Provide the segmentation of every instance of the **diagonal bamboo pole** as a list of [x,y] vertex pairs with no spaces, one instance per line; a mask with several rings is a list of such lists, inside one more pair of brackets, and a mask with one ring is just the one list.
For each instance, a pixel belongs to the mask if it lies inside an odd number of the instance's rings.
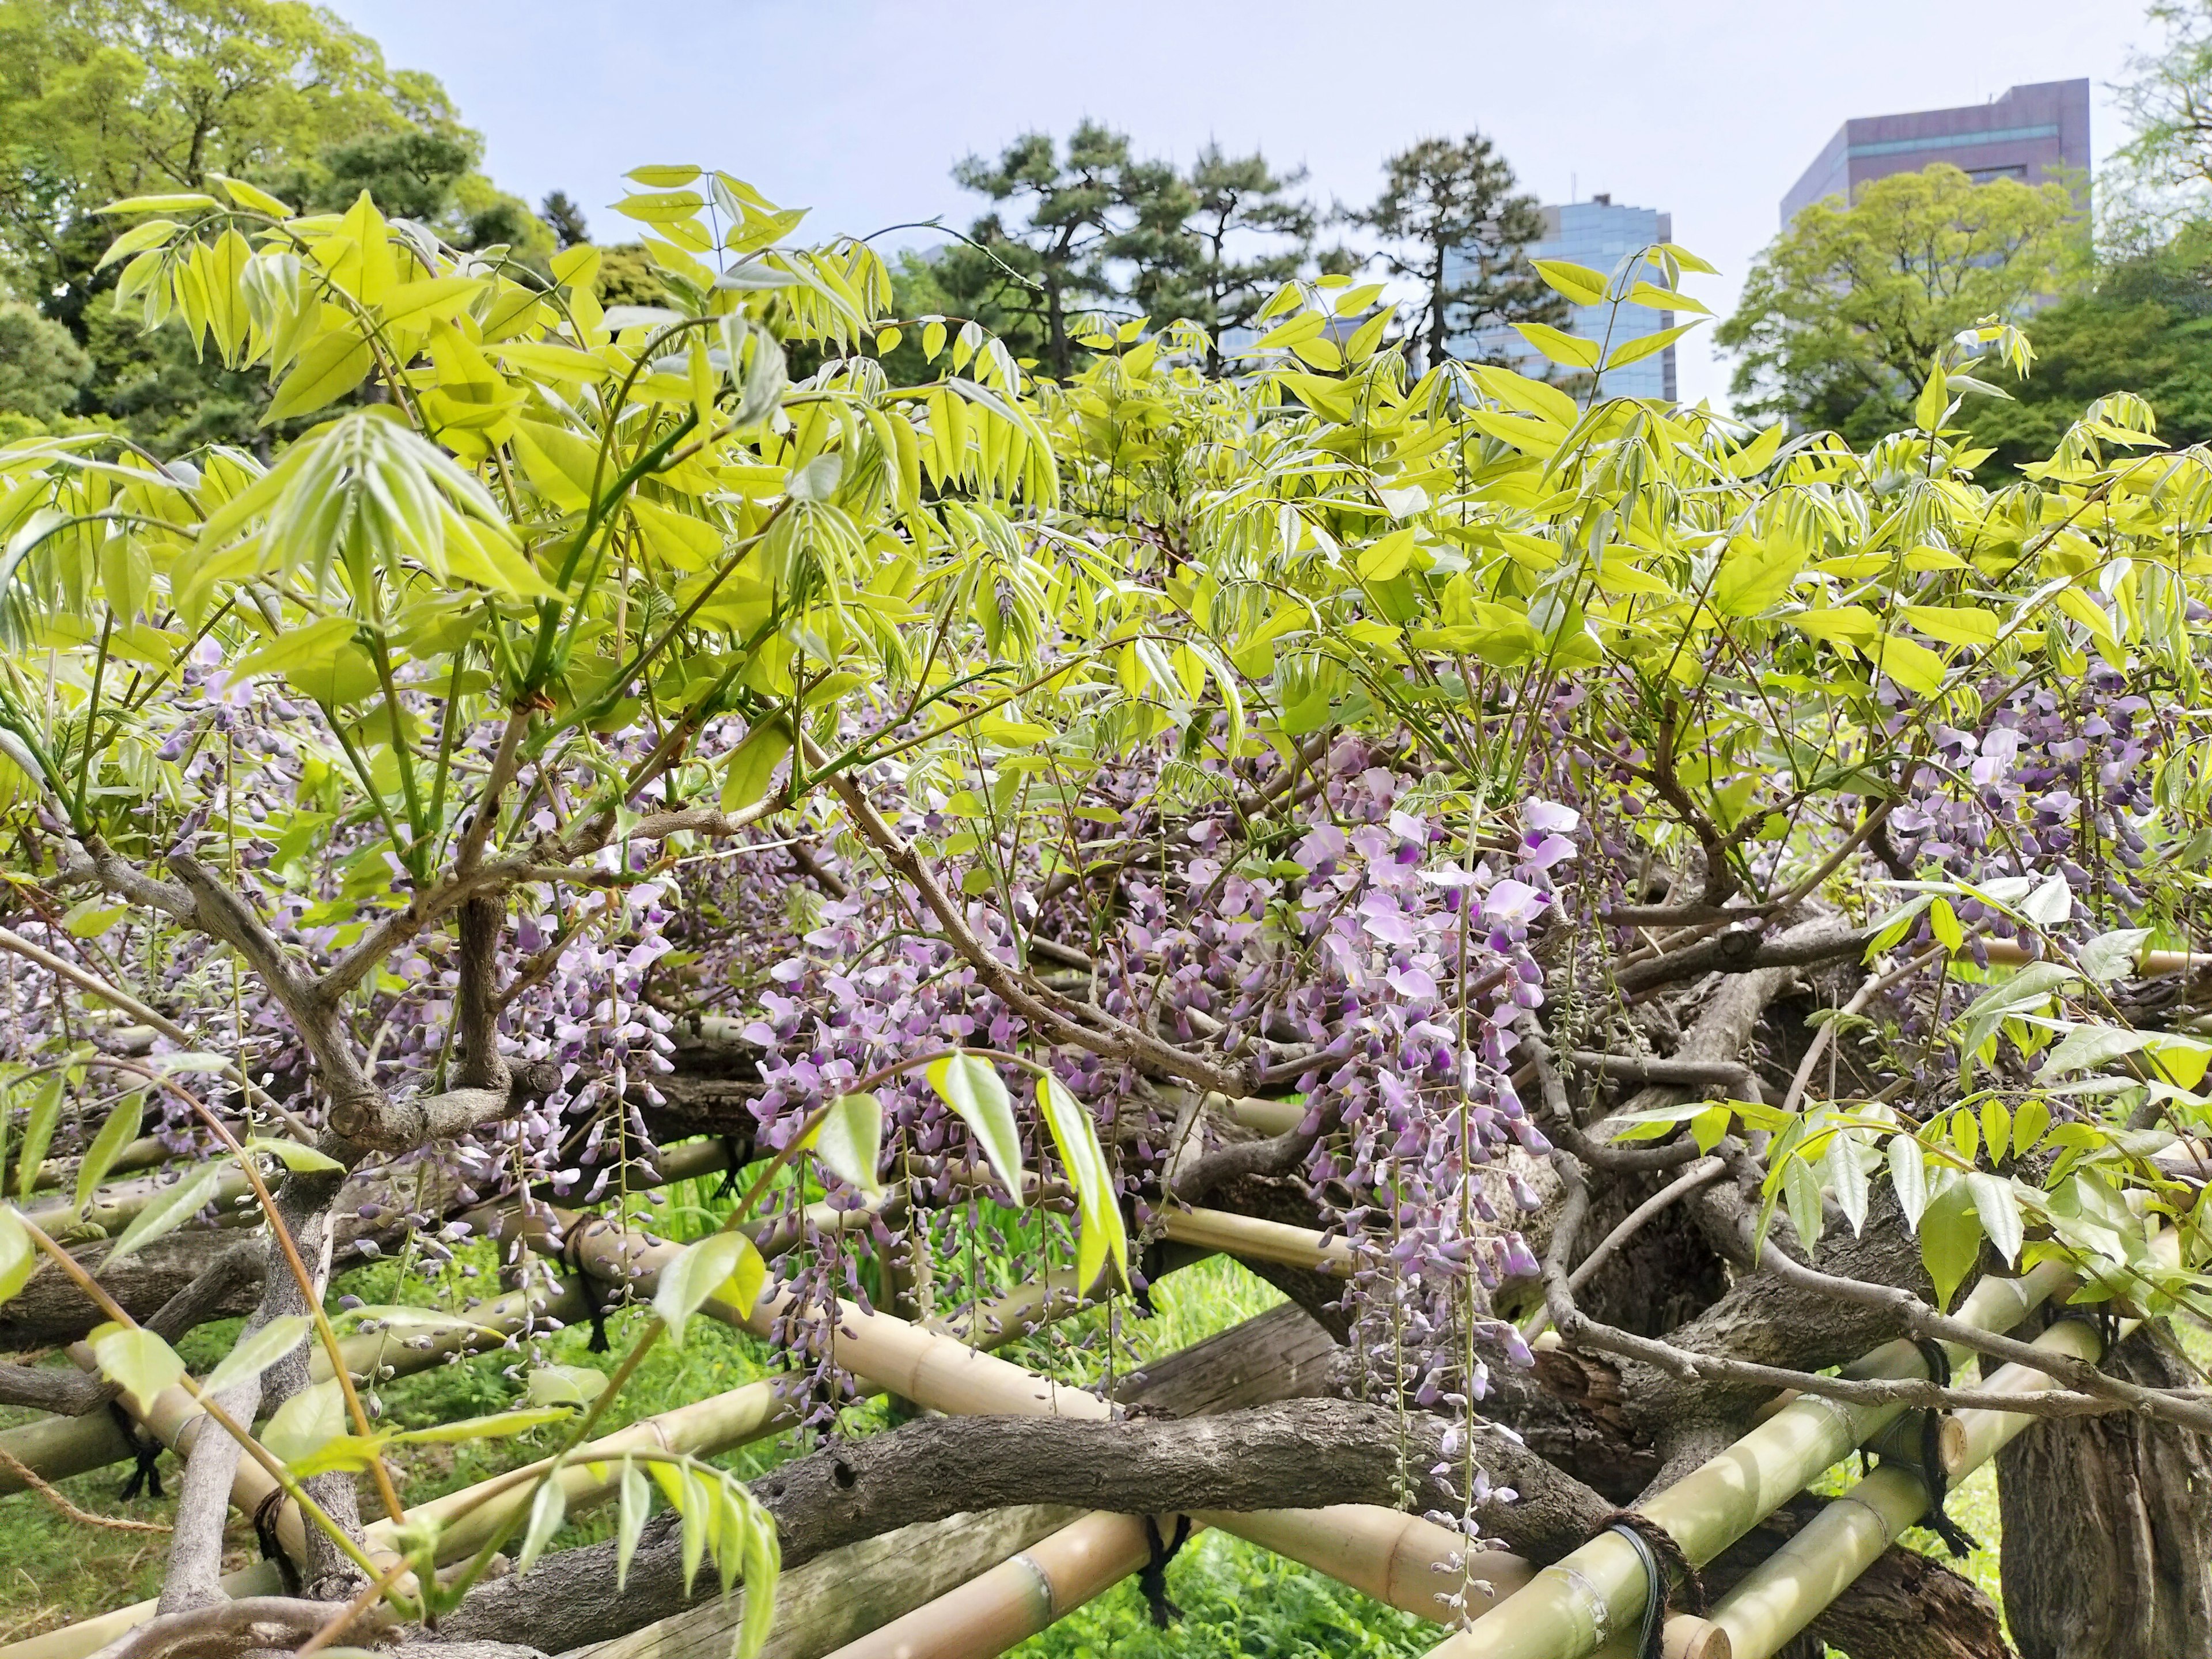
[[[1830,1504],[1733,1589],[1710,1616],[1711,1626],[1728,1635],[1737,1659],[1767,1659],[1808,1625],[1928,1510],[1928,1489],[1916,1471],[1904,1463],[1886,1463]],[[1977,1408],[1954,1415],[1965,1440],[1957,1475],[1977,1468],[2036,1420],[2024,1413]],[[2038,1350],[2099,1363],[2106,1352],[2100,1329],[2088,1322],[2069,1318],[2053,1325],[2032,1343]],[[1992,1391],[2030,1395],[2055,1388],[2056,1378],[2027,1365],[2010,1363],[1994,1372],[1984,1385]],[[2168,1229],[2151,1246],[2171,1267],[2179,1261],[2179,1233]],[[2142,1322],[2130,1317],[2118,1322],[2115,1336],[2123,1340]]]
[[[834,1340],[836,1362],[878,1389],[950,1414],[1053,1414],[1103,1421],[1114,1413],[1109,1402],[884,1313],[841,1300]],[[1339,1505],[1322,1511],[1270,1511],[1266,1516],[1207,1516],[1207,1521],[1302,1560],[1369,1594],[1425,1616],[1432,1614],[1438,1593],[1465,1550],[1462,1536],[1421,1518],[1372,1505]],[[586,1270],[635,1285],[639,1295],[649,1295],[661,1269],[681,1248],[592,1222],[582,1231],[575,1255]],[[792,1305],[787,1293],[771,1293],[745,1316],[711,1298],[701,1310],[765,1335]]]
[[[1898,1405],[1857,1405],[1802,1395],[1674,1485],[1638,1505],[1641,1513],[1666,1528],[1693,1565],[1703,1565],[1906,1408]],[[1648,1592],[1642,1557],[1625,1537],[1607,1531],[1539,1573],[1529,1584],[1431,1651],[1431,1659],[1583,1659],[1641,1618]],[[2069,1291],[2077,1281],[2063,1266],[2046,1261],[2017,1279],[1984,1279],[1960,1310],[1958,1317],[1986,1330],[2008,1330],[2044,1299]],[[1876,1349],[1850,1369],[1853,1376],[1890,1378],[1925,1376],[1925,1362],[1912,1344],[1900,1340]],[[1954,1363],[1966,1363],[1966,1351],[1952,1347]]]
[[[775,1589],[775,1618],[760,1659],[823,1659],[835,1650],[975,1577],[1067,1523],[1078,1512],[1063,1507],[1020,1506],[919,1523],[823,1554],[780,1576]],[[728,1659],[740,1629],[749,1590],[740,1584],[731,1595],[611,1640],[569,1651],[562,1659]]]
[[[554,1317],[567,1324],[586,1316],[582,1297],[574,1284],[562,1279],[550,1286],[504,1294],[465,1316],[465,1322],[443,1325],[403,1337],[382,1333],[347,1337],[339,1345],[349,1371],[359,1381],[413,1374],[460,1354],[498,1345],[533,1322]],[[0,1447],[46,1480],[60,1480],[131,1458],[135,1450],[112,1413],[98,1411],[76,1418],[47,1418],[0,1434]],[[202,1410],[187,1392],[177,1385],[158,1395],[143,1421],[179,1455],[187,1455]],[[308,1355],[312,1379],[321,1383],[332,1376],[327,1352],[317,1346]],[[10,1470],[0,1469],[0,1497],[24,1489],[24,1482]],[[93,1369],[89,1348],[77,1343],[70,1354],[88,1370]]]
[[[1151,1558],[1146,1517],[1095,1512],[1082,1517],[952,1591],[836,1649],[831,1659],[990,1659],[1045,1628],[1137,1571]],[[1159,1516],[1154,1523],[1172,1537],[1176,1517]]]

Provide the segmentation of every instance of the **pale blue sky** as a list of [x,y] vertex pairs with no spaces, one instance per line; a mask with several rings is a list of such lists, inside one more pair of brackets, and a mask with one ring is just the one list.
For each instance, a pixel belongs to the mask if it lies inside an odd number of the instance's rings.
[[[2138,0],[1376,0],[1328,5],[1299,0],[1126,0],[1111,5],[988,0],[667,0],[651,6],[558,0],[325,0],[383,43],[392,64],[435,72],[488,140],[489,172],[531,200],[562,187],[583,204],[599,238],[619,236],[620,173],[639,162],[691,161],[728,168],[783,204],[811,206],[810,231],[862,233],[942,212],[963,224],[975,209],[947,177],[954,161],[1034,127],[1062,133],[1086,114],[1127,130],[1143,150],[1185,161],[1208,138],[1310,168],[1316,197],[1359,202],[1373,195],[1382,156],[1418,137],[1479,128],[1498,139],[1528,188],[1547,202],[1598,192],[1674,213],[1676,238],[1723,269],[1694,291],[1725,315],[1746,265],[1776,230],[1778,199],[1844,118],[1984,100],[2013,83],[2088,76],[2097,83],[2094,137],[2100,158],[2122,136],[2106,88],[2148,33]],[[1698,333],[1683,342],[1680,389],[1687,398],[1724,392],[1728,365],[1712,361]]]

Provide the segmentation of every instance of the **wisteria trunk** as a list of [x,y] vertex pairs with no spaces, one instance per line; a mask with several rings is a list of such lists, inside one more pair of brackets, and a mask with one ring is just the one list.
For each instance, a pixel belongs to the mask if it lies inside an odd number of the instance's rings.
[[[2007,1617],[2021,1659],[2175,1659],[2176,1656],[2212,1654],[2212,1454],[2199,1436],[2123,1413],[2043,1421],[2021,1436],[1997,1459],[2002,1522],[2002,1590]],[[2158,1388],[2189,1387],[2196,1375],[2167,1327],[2148,1324],[2113,1353],[2106,1368],[2113,1375]]]

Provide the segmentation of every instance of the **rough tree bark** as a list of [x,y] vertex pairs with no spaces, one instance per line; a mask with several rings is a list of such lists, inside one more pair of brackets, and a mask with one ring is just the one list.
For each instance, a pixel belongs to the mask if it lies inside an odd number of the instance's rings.
[[[2002,1570],[2005,1609],[2022,1659],[2172,1659],[2212,1653],[2212,1450],[2199,1436],[2122,1413],[2038,1423],[2000,1454],[1997,1462],[2003,1532]],[[2148,1324],[2109,1357],[2104,1368],[2112,1375],[2158,1388],[2189,1387],[2197,1378],[2168,1328]]]
[[[226,1432],[198,1436],[185,1465],[160,1611],[177,1613],[219,1601],[224,1527],[241,1446]],[[329,1281],[334,1233],[330,1212],[345,1182],[342,1174],[312,1172],[289,1176],[276,1194],[276,1212],[298,1249],[311,1284],[302,1289],[274,1234],[267,1240],[261,1296],[248,1328],[308,1312],[307,1293],[319,1297]],[[226,1410],[239,1421],[252,1422],[264,1402],[272,1410],[309,1383],[309,1369],[303,1344],[258,1376],[246,1379],[216,1396]],[[358,1571],[326,1534],[311,1526],[303,1575],[310,1590],[349,1594]],[[355,1487],[349,1476],[332,1474],[311,1478],[307,1489],[334,1522],[357,1537],[360,1520]]]
[[[1342,1401],[1304,1400],[1189,1420],[1082,1421],[1036,1416],[927,1419],[865,1440],[841,1443],[781,1468],[753,1484],[753,1492],[775,1520],[786,1565],[796,1566],[831,1547],[958,1511],[1042,1502],[1127,1513],[1214,1509],[1247,1510],[1351,1502],[1396,1503],[1402,1468],[1414,1485],[1412,1508],[1458,1507],[1427,1474],[1443,1457],[1443,1419]],[[531,1642],[556,1651],[617,1636],[686,1606],[679,1531],[665,1513],[648,1522],[622,1592],[614,1594],[615,1545],[591,1545],[543,1559],[528,1576],[481,1585],[441,1628],[453,1638]],[[1552,1559],[1580,1541],[1612,1505],[1492,1431],[1479,1450],[1494,1480],[1519,1488],[1521,1502],[1483,1507],[1481,1527],[1538,1559]],[[699,1595],[713,1595],[710,1576],[702,1575]]]

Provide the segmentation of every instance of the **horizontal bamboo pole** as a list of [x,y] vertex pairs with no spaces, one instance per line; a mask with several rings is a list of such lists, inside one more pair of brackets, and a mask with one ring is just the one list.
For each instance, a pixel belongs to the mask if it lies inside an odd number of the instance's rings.
[[1231,1532],[1287,1559],[1313,1568],[1375,1600],[1441,1624],[1448,1621],[1438,1601],[1468,1585],[1470,1602],[1509,1596],[1531,1579],[1534,1568],[1522,1557],[1501,1551],[1468,1552],[1464,1537],[1421,1516],[1367,1504],[1338,1504],[1307,1510],[1274,1510],[1236,1514],[1201,1511],[1193,1519]]
[[[2136,975],[2147,979],[2212,967],[2212,954],[2166,950],[2144,950],[2138,952],[2135,963]],[[2015,939],[1984,939],[1990,963],[1996,965],[2019,966],[2043,957],[2031,956],[2027,948]]]
[[1296,1130],[1304,1121],[1308,1109],[1303,1103],[1249,1096],[1227,1102],[1229,1114],[1238,1124],[1268,1136],[1285,1134]]
[[[1737,1659],[1767,1659],[1813,1620],[1927,1511],[1929,1492],[1913,1468],[1884,1464],[1829,1504],[1736,1585],[1712,1612],[1711,1623],[1729,1636]],[[1964,1444],[1956,1478],[1978,1468],[2036,1420],[2027,1413],[1975,1408],[1954,1414]],[[2099,1363],[2106,1354],[2102,1337],[2093,1323],[2067,1319],[2051,1326],[2031,1345],[2043,1352]],[[2033,1367],[2015,1363],[1999,1367],[1984,1384],[1990,1391],[2028,1395],[2057,1387],[2057,1379]],[[2179,1234],[2168,1230],[2152,1246],[2172,1263],[2179,1261]],[[2123,1340],[2142,1322],[2128,1317],[2117,1325]]]
[[[95,1188],[82,1218],[72,1202],[49,1203],[27,1212],[29,1219],[48,1231],[83,1224],[98,1227],[111,1237],[123,1231],[156,1196],[172,1184],[156,1174]],[[222,1213],[218,1225],[235,1225],[260,1219],[258,1211],[240,1211],[236,1201],[252,1192],[252,1182],[234,1164],[220,1179],[210,1200]]]
[[[372,1364],[393,1376],[414,1374],[458,1353],[494,1346],[523,1327],[524,1295],[511,1292],[459,1317],[489,1328],[476,1334],[451,1327],[401,1336],[376,1334],[346,1339],[341,1345],[356,1382],[373,1382]],[[0,1449],[46,1480],[58,1480],[130,1459],[133,1449],[111,1412],[98,1411],[78,1417],[50,1417],[0,1432]],[[721,1171],[727,1167],[727,1152],[719,1142],[701,1140],[664,1151],[656,1167],[640,1166],[629,1190],[642,1191]],[[582,1299],[568,1286],[550,1299],[537,1291],[537,1316],[571,1322],[586,1316]],[[95,1204],[91,1219],[108,1217],[127,1225],[126,1194]],[[0,1463],[0,1497],[26,1490],[26,1484],[9,1464]],[[317,1347],[309,1358],[316,1382],[331,1377],[327,1354]],[[236,1182],[239,1194],[250,1189],[241,1176]],[[825,1214],[808,1218],[819,1224],[830,1221],[824,1206]],[[495,1224],[491,1216],[478,1216],[487,1227]],[[763,1249],[771,1250],[779,1241],[770,1237]],[[88,1354],[79,1359],[90,1369]]]
[[1343,1275],[1352,1272],[1356,1261],[1350,1244],[1341,1238],[1325,1238],[1318,1231],[1220,1210],[1169,1206],[1156,1217],[1165,1238],[1235,1255]]
[[[1706,1563],[1906,1408],[1899,1405],[1856,1405],[1803,1395],[1680,1481],[1637,1507],[1670,1534],[1692,1566]],[[1431,1652],[1433,1659],[1581,1659],[1641,1618],[1648,1591],[1642,1555],[1624,1536],[1607,1531],[1539,1573],[1528,1585]],[[1983,1279],[1956,1316],[1984,1330],[2008,1331],[2045,1298],[2070,1290],[2076,1280],[2062,1265],[2046,1261],[2017,1279]],[[1854,1376],[1899,1378],[1926,1376],[1925,1362],[1913,1344],[1899,1340],[1876,1349],[1850,1369]],[[1953,1363],[1964,1364],[1967,1352],[1951,1346]]]
[[[956,1588],[1066,1525],[1080,1512],[1065,1508],[1030,1504],[915,1524],[825,1553],[781,1575],[775,1588],[775,1619],[760,1659],[817,1659]],[[749,1590],[741,1584],[727,1600],[717,1599],[611,1640],[569,1651],[562,1659],[728,1659],[742,1625]]]
[[[503,1294],[457,1319],[467,1321],[404,1333],[378,1332],[342,1338],[339,1347],[350,1375],[358,1383],[420,1372],[452,1357],[498,1346],[534,1321],[552,1318],[569,1323],[586,1316],[583,1297],[574,1284],[564,1280],[552,1286]],[[0,1433],[0,1447],[46,1480],[56,1480],[129,1459],[134,1452],[112,1412],[96,1411],[80,1417],[45,1419]],[[149,1419],[172,1425],[162,1438],[179,1455],[187,1455],[201,1408],[182,1387],[173,1387],[157,1398]],[[308,1352],[312,1377],[319,1383],[332,1376],[328,1352],[317,1345]],[[25,1482],[11,1469],[0,1465],[0,1496],[25,1490]],[[88,1370],[93,1367],[88,1349],[81,1344],[72,1346],[71,1355]]]
[[[147,1136],[126,1143],[107,1166],[109,1174],[128,1174],[157,1167],[179,1156],[159,1137]],[[49,1158],[42,1162],[32,1184],[33,1189],[62,1188],[73,1185],[82,1161],[79,1158]]]
[[[771,1379],[764,1379],[644,1419],[577,1449],[559,1473],[569,1514],[612,1497],[619,1477],[615,1464],[624,1453],[640,1450],[709,1457],[796,1425],[798,1415]],[[476,1550],[530,1500],[534,1482],[552,1463],[547,1458],[408,1510],[409,1520],[424,1516],[440,1522],[439,1560],[446,1563]],[[1001,1346],[1084,1305],[1072,1297],[1039,1301],[1026,1286],[998,1304],[986,1304],[977,1347],[985,1351]],[[605,1248],[607,1236],[633,1239],[601,1223],[592,1223],[598,1243],[580,1244],[576,1258],[584,1272],[610,1280],[620,1255]],[[295,1559],[305,1544],[304,1522],[288,1499],[275,1516],[278,1539]],[[388,1519],[363,1528],[372,1553],[391,1548],[395,1529]],[[712,1301],[702,1310],[744,1329],[725,1304]],[[653,1275],[685,1247],[665,1244],[653,1262]]]
[[[1151,1558],[1144,1517],[1096,1512],[1082,1518],[973,1579],[836,1650],[830,1659],[988,1659],[1040,1632],[1141,1568]],[[1731,1659],[1726,1636],[1701,1620],[1679,1616],[1667,1622],[1662,1659]],[[1517,1557],[1485,1551],[1469,1559],[1468,1576],[1489,1580],[1498,1595],[1525,1581],[1533,1569]],[[1626,1638],[1607,1647],[1599,1659],[1637,1659]],[[1343,1534],[1356,1553],[1366,1541],[1357,1522]],[[1226,1516],[1194,1516],[1192,1538]],[[1433,1583],[1435,1566],[1425,1555],[1414,1570]],[[1422,1616],[1442,1622],[1432,1589]],[[1154,1519],[1164,1537],[1173,1536],[1174,1516]],[[1255,1518],[1246,1515],[1235,1517],[1241,1525]]]
[[[836,1341],[837,1363],[880,1389],[950,1414],[1049,1414],[1103,1421],[1112,1415],[1112,1406],[1085,1390],[1067,1389],[1010,1363],[886,1314],[841,1301]],[[1352,1504],[1317,1510],[1271,1511],[1261,1516],[1208,1514],[1198,1518],[1293,1557],[1406,1610],[1434,1618],[1437,1595],[1453,1586],[1443,1575],[1466,1551],[1462,1537],[1431,1522],[1379,1506]],[[644,1295],[679,1248],[592,1223],[576,1249],[586,1269],[630,1279]],[[789,1304],[787,1295],[769,1294],[740,1322],[734,1310],[711,1299],[702,1310],[764,1334]],[[1502,1577],[1526,1567],[1485,1556]]]

